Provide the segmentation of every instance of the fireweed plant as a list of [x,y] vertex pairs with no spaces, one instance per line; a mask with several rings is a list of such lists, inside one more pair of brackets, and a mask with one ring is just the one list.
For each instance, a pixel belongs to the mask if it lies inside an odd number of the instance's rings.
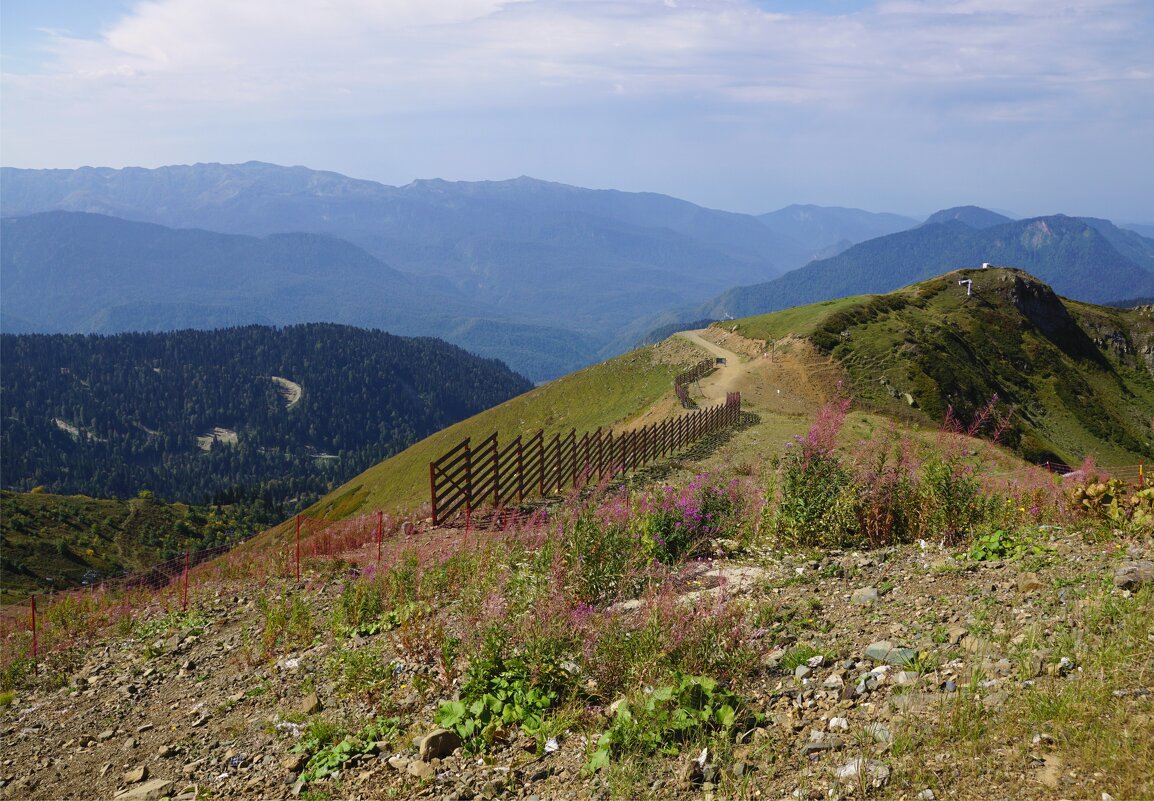
[[931,538],[955,546],[988,529],[1016,522],[1038,522],[1044,517],[1043,504],[1058,506],[1055,495],[1031,486],[1028,507],[1000,497],[994,484],[983,480],[983,454],[970,450],[975,437],[983,434],[995,442],[1006,427],[1008,415],[999,411],[996,396],[964,426],[950,410],[933,446],[920,445],[893,427],[867,442],[858,443],[849,457],[836,447],[849,405],[848,399],[829,404],[820,411],[808,433],[787,444],[784,456],[777,462],[774,478],[775,503],[766,506],[766,527],[779,545],[799,547],[874,547]]

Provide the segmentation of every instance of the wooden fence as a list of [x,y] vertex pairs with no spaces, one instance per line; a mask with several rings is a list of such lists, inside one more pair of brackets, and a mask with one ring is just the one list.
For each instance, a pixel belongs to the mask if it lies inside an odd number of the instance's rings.
[[740,418],[741,404],[740,393],[728,393],[725,403],[620,434],[599,430],[578,436],[575,430],[547,438],[542,430],[526,438],[520,435],[502,446],[496,432],[474,446],[469,437],[431,463],[429,469],[433,523],[438,524],[450,519],[463,509],[467,513],[487,503],[499,508],[510,502],[521,502],[527,498],[545,496],[592,482],[611,479],[671,455],[707,435],[734,425]]
[[684,408],[692,408],[695,407],[688,394],[688,385],[699,379],[711,371],[715,365],[715,360],[707,359],[698,363],[686,371],[677,375],[674,379],[674,387],[675,393]]

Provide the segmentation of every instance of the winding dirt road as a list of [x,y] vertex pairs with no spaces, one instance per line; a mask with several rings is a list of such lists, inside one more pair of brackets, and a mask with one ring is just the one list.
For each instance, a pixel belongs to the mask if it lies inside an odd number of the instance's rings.
[[717,357],[725,359],[727,363],[718,366],[714,372],[695,383],[706,401],[723,401],[727,393],[739,390],[737,386],[742,374],[740,366],[749,359],[702,337],[698,331],[682,331],[676,335],[687,340]]

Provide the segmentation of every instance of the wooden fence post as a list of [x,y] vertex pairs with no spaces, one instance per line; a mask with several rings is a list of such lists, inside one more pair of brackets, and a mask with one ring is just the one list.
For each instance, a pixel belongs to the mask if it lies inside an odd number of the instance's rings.
[[467,519],[471,512],[473,501],[472,474],[472,452],[471,447],[467,445],[465,449],[465,479],[466,483],[465,494],[466,497],[465,504]]
[[300,539],[301,517],[298,513],[295,519],[296,536],[295,551],[295,573],[296,581],[300,581]]
[[525,482],[524,453],[522,437],[518,434],[516,455],[517,461],[518,483],[517,491],[518,495],[518,503],[523,502],[524,498]]

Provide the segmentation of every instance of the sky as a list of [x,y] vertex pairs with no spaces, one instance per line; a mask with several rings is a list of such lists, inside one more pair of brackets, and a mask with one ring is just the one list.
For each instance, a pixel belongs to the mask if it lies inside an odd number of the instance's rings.
[[1154,2],[1147,0],[313,0],[4,0],[0,12],[0,165],[32,168],[117,167],[257,160],[333,171],[398,186],[419,178],[498,180],[525,175],[587,187],[666,193],[713,208],[757,214],[801,202],[919,215],[970,203],[1022,216],[1062,213],[1154,224]]

